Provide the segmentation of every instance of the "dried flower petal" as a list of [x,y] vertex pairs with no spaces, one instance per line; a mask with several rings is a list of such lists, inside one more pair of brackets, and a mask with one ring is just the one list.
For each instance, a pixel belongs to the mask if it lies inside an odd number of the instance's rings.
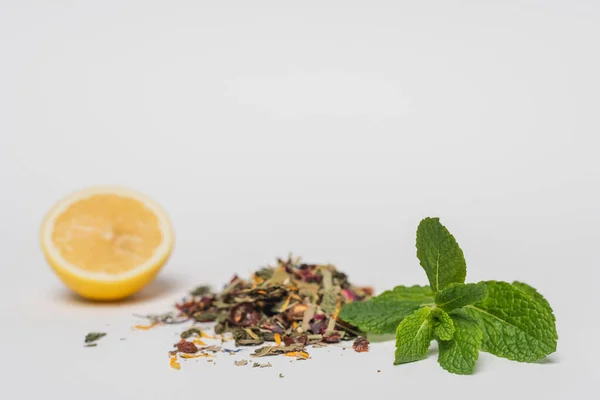
[[363,337],[359,337],[354,341],[353,345],[353,349],[357,352],[366,352],[369,350],[369,346],[370,342],[365,338]]
[[231,308],[229,316],[229,321],[234,325],[245,327],[249,326],[253,326],[257,324],[260,320],[261,316],[260,312],[256,310],[256,307],[251,303],[241,303]]
[[170,358],[170,367],[175,369],[178,370],[182,367],[181,366],[179,362],[177,361],[177,357],[175,356]]
[[186,341],[185,339],[181,339],[176,345],[177,348],[179,352],[192,354],[197,352],[199,350],[198,349],[194,343]]
[[334,331],[330,333],[325,335],[324,334],[322,341],[326,343],[336,343],[340,342],[342,337],[342,333],[339,331]]

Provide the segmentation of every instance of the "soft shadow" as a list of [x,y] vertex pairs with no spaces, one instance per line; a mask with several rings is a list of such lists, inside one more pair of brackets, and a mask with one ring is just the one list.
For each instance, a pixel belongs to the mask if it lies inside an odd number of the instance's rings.
[[395,335],[393,334],[376,334],[368,333],[367,335],[367,339],[372,343],[376,343],[395,340]]
[[110,301],[102,301],[90,300],[82,297],[66,288],[61,288],[61,290],[51,295],[51,298],[60,302],[72,305],[100,307],[115,307],[125,305],[130,305],[141,304],[150,301],[154,301],[162,298],[175,296],[178,293],[183,293],[187,288],[185,279],[169,276],[159,276],[139,292],[125,299]]
[[558,364],[559,362],[558,356],[554,355],[551,355],[534,363],[539,364],[546,365],[546,364],[550,365],[554,364]]

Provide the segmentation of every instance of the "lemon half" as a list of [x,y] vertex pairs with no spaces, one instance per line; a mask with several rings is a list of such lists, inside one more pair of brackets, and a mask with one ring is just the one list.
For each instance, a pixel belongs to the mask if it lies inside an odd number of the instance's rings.
[[96,300],[116,300],[132,295],[152,281],[172,253],[174,238],[172,225],[165,211],[152,199],[136,191],[127,188],[115,186],[99,186],[85,189],[71,194],[56,204],[47,214],[42,225],[41,234],[41,244],[45,257],[60,279],[71,289],[83,297]]

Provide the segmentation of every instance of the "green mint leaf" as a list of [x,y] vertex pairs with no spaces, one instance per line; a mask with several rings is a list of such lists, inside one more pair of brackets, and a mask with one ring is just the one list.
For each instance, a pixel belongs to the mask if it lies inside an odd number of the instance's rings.
[[430,307],[423,307],[404,318],[399,324],[396,331],[396,338],[395,365],[405,363],[421,360],[426,358],[432,337],[433,333],[433,325],[431,315],[432,311]]
[[447,341],[438,340],[439,348],[438,363],[446,370],[452,373],[459,374],[471,374],[477,361],[483,337],[481,328],[476,320],[470,318],[463,312],[459,310],[455,310],[451,314],[454,324],[455,331],[453,340]]
[[516,287],[523,292],[530,296],[539,303],[554,317],[553,311],[548,301],[534,288],[527,284],[522,282],[515,281],[511,284]]
[[524,362],[533,362],[541,359],[555,351],[558,338],[553,314],[541,303],[525,292],[507,282],[487,281],[488,297],[481,302],[466,306],[463,310],[479,321],[483,334],[482,350],[489,352],[497,356]]
[[338,317],[342,320],[357,327],[361,330],[366,332],[381,333],[394,333],[398,325],[403,318],[417,309],[421,306],[419,302],[409,302],[398,300],[378,301],[371,300],[363,302],[354,302],[343,305]]
[[366,332],[381,333],[394,333],[401,320],[406,316],[419,308],[424,304],[433,304],[433,293],[429,287],[416,285],[410,287],[402,286],[398,286],[379,295],[367,301],[361,302],[353,302],[345,304],[342,308],[339,314],[340,319],[357,327],[361,330]]
[[448,285],[448,287],[443,290],[436,293],[435,300],[436,305],[446,311],[450,311],[457,308],[461,308],[467,305],[483,301],[487,295],[487,290],[484,282],[480,282],[475,284],[464,284],[456,283]]
[[417,251],[417,256],[427,275],[431,287],[434,292],[442,290],[452,283],[464,283],[466,275],[466,262],[463,253],[455,239],[443,225],[439,222],[439,218],[424,218],[418,226],[416,243]]
[[434,308],[432,312],[433,326],[433,332],[437,338],[443,341],[447,341],[452,339],[455,333],[455,329],[453,321],[451,317],[443,310],[439,308]]
[[411,301],[425,304],[428,303],[433,303],[434,294],[429,286],[423,286],[415,285],[413,286],[397,286],[390,290],[384,292],[377,296],[372,298],[372,300],[377,301],[397,300],[406,301]]

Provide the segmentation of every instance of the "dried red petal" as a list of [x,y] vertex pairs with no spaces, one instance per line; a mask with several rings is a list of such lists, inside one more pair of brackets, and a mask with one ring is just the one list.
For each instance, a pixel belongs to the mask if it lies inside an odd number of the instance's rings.
[[179,352],[186,353],[191,353],[189,354],[195,353],[199,350],[198,349],[194,343],[186,341],[187,340],[183,339],[181,341],[176,344],[176,346],[179,351]]
[[313,270],[307,269],[301,269],[296,271],[295,271],[297,276],[302,280],[306,282],[319,282],[322,280],[322,276],[316,274]]
[[322,341],[326,343],[337,343],[341,341],[341,337],[342,337],[341,333],[338,331],[334,331],[329,334],[324,335]]
[[289,346],[295,343],[297,343],[296,342],[295,338],[289,336],[285,336],[283,337],[282,338],[283,343],[284,341],[285,346]]
[[261,314],[252,303],[241,303],[231,308],[229,316],[229,320],[233,325],[244,327],[257,325],[261,318]]
[[374,289],[371,287],[363,287],[362,289],[368,297],[369,296],[373,296],[374,292]]
[[322,319],[310,324],[310,328],[313,334],[324,334],[327,328],[327,322],[323,319]]
[[354,293],[349,289],[343,289],[341,292],[344,297],[348,302],[357,300],[358,298],[355,293]]
[[366,352],[368,351],[370,342],[365,338],[363,337],[359,337],[354,341],[353,345],[353,349],[357,352]]
[[296,343],[300,343],[304,345],[305,346],[309,343],[308,335],[304,334],[299,336],[296,339]]

